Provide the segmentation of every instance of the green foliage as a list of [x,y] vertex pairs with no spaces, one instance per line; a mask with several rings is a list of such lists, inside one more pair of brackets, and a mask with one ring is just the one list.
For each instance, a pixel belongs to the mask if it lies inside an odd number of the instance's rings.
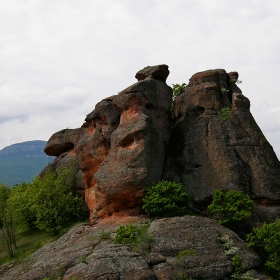
[[102,231],[99,236],[100,239],[106,239],[110,238],[111,232],[112,231]]
[[235,273],[239,274],[243,273],[246,269],[246,266],[245,266],[242,258],[240,254],[236,254],[232,259],[232,264],[234,268]]
[[180,251],[176,257],[178,261],[179,260],[181,259],[185,256],[198,256],[198,252],[196,250],[192,249],[186,249],[181,251]]
[[254,206],[254,204],[249,195],[242,193],[244,192],[231,190],[225,193],[220,190],[216,190],[213,196],[212,203],[208,207],[207,212],[210,217],[218,217],[218,223],[228,225],[235,223],[233,222],[241,221],[250,217]]
[[135,250],[143,255],[147,256],[148,252],[149,254],[151,250],[151,245],[154,240],[154,236],[149,233],[148,228],[149,230],[149,225],[139,226],[138,229],[137,234],[136,241],[134,244],[134,246]]
[[44,178],[35,178],[32,183],[33,195],[34,210],[36,214],[36,225],[39,229],[43,229],[53,234],[57,234],[62,227],[71,221],[77,221],[85,218],[85,214],[87,213],[85,204],[82,198],[75,194],[73,182],[73,173],[68,169],[54,171],[50,170],[45,174]]
[[150,186],[145,189],[144,193],[145,197],[143,199],[144,204],[142,208],[145,212],[150,214],[152,216],[162,216],[167,217],[186,214],[187,210],[187,205],[189,200],[189,196],[186,191],[183,185],[179,183],[167,181],[164,180],[157,183],[154,183]]
[[218,239],[223,243],[224,250],[226,255],[232,257],[232,265],[234,269],[234,273],[231,276],[231,278],[239,280],[257,280],[252,277],[250,271],[247,271],[249,267],[248,266],[244,261],[241,256],[240,253],[240,249],[237,247],[235,247],[233,241],[229,238],[228,234],[223,236]]
[[252,248],[256,250],[265,260],[265,266],[269,272],[279,278],[280,278],[280,219],[272,223],[263,223],[262,227],[254,228],[252,232],[247,237],[247,245]]
[[183,90],[186,86],[186,85],[184,82],[183,84],[179,85],[181,84],[172,84],[173,95],[172,99],[174,100]]
[[32,186],[32,184],[29,184],[23,183],[19,185],[14,187],[11,191],[11,195],[9,199],[9,205],[15,210],[13,210],[17,219],[16,223],[18,223],[20,229],[35,229],[36,227],[36,212],[35,195],[36,191]]
[[228,107],[223,107],[223,109],[222,107],[218,113],[219,118],[220,117],[223,122],[229,119],[229,118],[233,112],[232,108]]
[[138,228],[134,225],[127,225],[125,226],[121,226],[117,229],[116,234],[116,236],[114,242],[116,244],[132,244],[136,242]]
[[55,235],[58,233],[61,228],[67,225],[67,223],[83,220],[88,216],[88,211],[84,201],[81,196],[76,193],[75,189],[73,173],[70,169],[51,170],[51,168],[43,178],[37,177],[29,184],[23,183],[20,185],[12,188],[8,203],[17,217],[17,224],[23,229],[43,229]]
[[154,238],[148,231],[149,225],[140,226],[132,225],[128,225],[124,226],[120,226],[117,230],[116,235],[114,242],[116,244],[125,244],[132,245],[136,251],[144,255],[147,255],[150,251],[151,244],[154,239]]
[[14,257],[14,251],[17,247],[16,242],[16,230],[17,228],[15,222],[13,210],[10,206],[9,208],[8,200],[10,196],[11,192],[11,191],[8,186],[2,185],[0,185],[0,237],[1,247],[6,249],[10,257]]

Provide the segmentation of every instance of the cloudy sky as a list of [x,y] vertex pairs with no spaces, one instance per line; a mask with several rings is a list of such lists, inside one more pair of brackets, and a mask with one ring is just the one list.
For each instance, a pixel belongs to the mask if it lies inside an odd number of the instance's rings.
[[243,94],[251,100],[251,112],[280,159],[280,89],[278,89],[280,74],[280,0],[144,0],[140,1],[124,0],[2,0],[0,14],[0,149],[15,143],[31,140],[48,140],[53,133],[62,129],[80,127],[86,115],[94,109],[96,103],[104,98],[117,93],[136,81],[134,76],[137,71],[148,65],[169,64],[170,73],[167,84],[187,82],[194,73],[209,69],[223,68],[227,71],[238,71]]

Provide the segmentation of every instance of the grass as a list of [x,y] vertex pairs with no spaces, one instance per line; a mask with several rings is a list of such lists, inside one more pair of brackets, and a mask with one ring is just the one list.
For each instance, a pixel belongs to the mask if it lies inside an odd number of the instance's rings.
[[192,249],[187,249],[180,251],[176,257],[178,261],[179,260],[186,256],[198,256],[198,252],[196,250]]
[[55,237],[46,232],[39,230],[31,230],[21,233],[17,236],[17,246],[18,248],[14,251],[16,255],[12,258],[10,258],[8,254],[5,250],[1,249],[3,248],[1,245],[0,258],[0,265],[1,265],[12,262],[12,261],[19,262],[24,258],[28,256],[46,244],[57,239],[59,237]]
[[17,248],[14,252],[14,257],[10,258],[8,254],[1,244],[0,249],[0,265],[6,264],[12,262],[19,263],[25,258],[45,245],[51,242],[56,240],[69,229],[75,225],[81,223],[80,222],[73,224],[69,224],[68,226],[61,229],[60,234],[54,236],[47,232],[42,230],[30,230],[21,232],[17,236]]

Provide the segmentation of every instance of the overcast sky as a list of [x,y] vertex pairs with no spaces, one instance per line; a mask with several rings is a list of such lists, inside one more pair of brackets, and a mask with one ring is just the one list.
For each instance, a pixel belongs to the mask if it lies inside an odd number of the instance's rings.
[[279,88],[280,68],[280,0],[144,0],[140,1],[122,0],[2,0],[0,14],[0,149],[15,143],[32,140],[48,140],[53,133],[65,128],[76,128],[81,126],[86,115],[93,110],[97,102],[124,89],[136,81],[134,77],[137,71],[148,65],[168,64],[170,72],[167,84],[187,82],[194,73],[210,69],[222,68],[228,71],[239,71],[240,89],[251,100],[251,112],[280,159],[280,92]]

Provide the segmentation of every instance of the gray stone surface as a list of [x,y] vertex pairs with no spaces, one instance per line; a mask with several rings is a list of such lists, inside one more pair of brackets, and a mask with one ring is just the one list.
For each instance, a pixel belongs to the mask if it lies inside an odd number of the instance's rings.
[[[235,250],[241,255],[242,259],[248,270],[256,267],[260,262],[259,257],[247,247],[245,243],[235,233],[220,225],[215,221],[207,218],[194,216],[185,216],[155,220],[150,223],[149,233],[155,237],[151,244],[151,252],[147,255],[136,252],[134,247],[124,245],[114,244],[112,240],[115,235],[116,229],[121,225],[135,223],[139,225],[148,224],[148,219],[142,217],[111,219],[105,219],[93,225],[78,225],[74,227],[56,241],[46,245],[34,253],[18,266],[3,268],[0,280],[41,280],[45,277],[56,280],[59,276],[64,280],[70,280],[73,276],[78,280],[96,280],[105,279],[124,280],[157,279],[162,280],[171,279],[181,273],[190,277],[194,280],[203,279],[211,280],[226,279],[233,273],[232,259],[233,255],[229,255],[221,238],[227,236]],[[110,237],[101,239],[103,232],[111,232]],[[178,253],[185,250],[190,250],[179,259]],[[268,280],[267,276],[262,276],[261,280]],[[253,271],[255,275],[260,275],[257,271]]]

